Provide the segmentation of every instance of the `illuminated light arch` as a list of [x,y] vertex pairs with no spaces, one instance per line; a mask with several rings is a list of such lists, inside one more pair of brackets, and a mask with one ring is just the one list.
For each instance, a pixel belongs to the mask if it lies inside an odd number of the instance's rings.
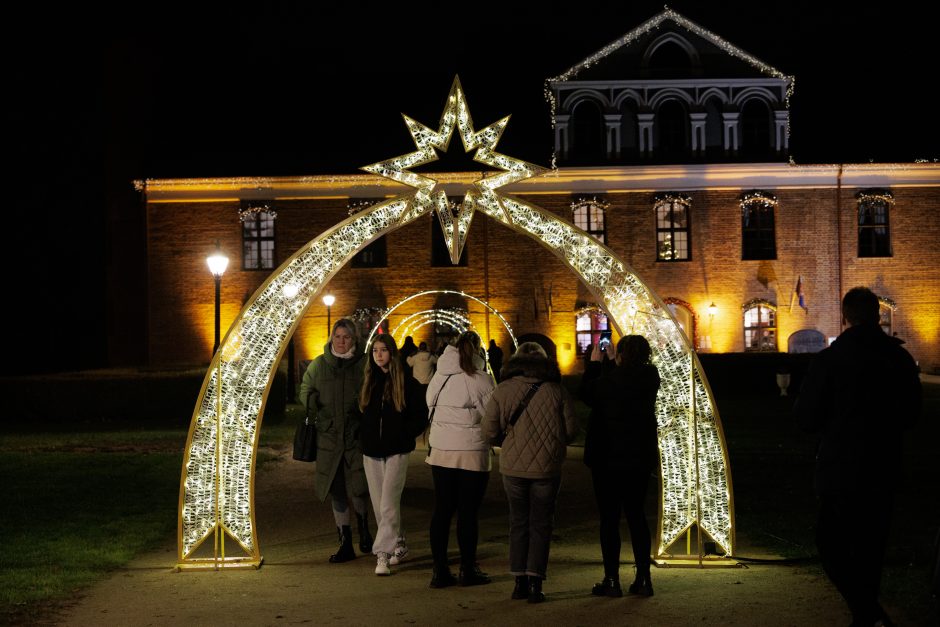
[[454,310],[442,309],[429,309],[413,313],[403,319],[389,334],[397,340],[400,335],[411,335],[413,331],[429,324],[439,323],[446,324],[459,333],[463,333],[474,326],[468,317]]
[[[514,347],[519,346],[511,326],[498,310],[493,307],[486,301],[475,296],[459,290],[437,289],[439,290],[426,290],[412,294],[401,300],[386,311],[384,317],[380,319],[376,325],[376,329],[397,309],[403,305],[413,300],[424,296],[446,294],[451,295],[455,295],[470,299],[481,305],[498,318],[509,334]],[[368,346],[375,331],[373,330],[365,344]],[[392,333],[393,337],[396,335]]]
[[[721,425],[707,382],[691,345],[661,301],[609,248],[549,211],[496,191],[501,186],[536,175],[541,169],[493,151],[509,118],[475,132],[459,81],[455,80],[437,132],[405,117],[418,151],[364,168],[417,188],[417,192],[380,203],[351,216],[313,239],[284,262],[251,297],[229,329],[210,366],[200,392],[187,439],[180,490],[180,514],[178,532],[178,568],[220,568],[234,566],[259,566],[262,561],[254,516],[254,464],[265,402],[281,356],[305,311],[326,284],[352,257],[369,243],[433,211],[438,213],[453,261],[459,258],[475,210],[518,232],[534,238],[573,270],[609,315],[619,333],[628,330],[648,337],[662,381],[656,404],[661,464],[662,499],[656,555],[661,557],[692,525],[709,534],[727,555],[733,553],[734,537],[732,487]],[[445,150],[454,130],[458,130],[466,151],[476,148],[475,159],[504,171],[484,175],[466,195],[457,217],[451,213],[444,192],[433,192],[437,182],[407,169],[436,159],[435,149]],[[197,557],[195,553],[212,536],[214,544],[212,557]],[[232,539],[244,554],[233,557],[225,554],[226,537]]]

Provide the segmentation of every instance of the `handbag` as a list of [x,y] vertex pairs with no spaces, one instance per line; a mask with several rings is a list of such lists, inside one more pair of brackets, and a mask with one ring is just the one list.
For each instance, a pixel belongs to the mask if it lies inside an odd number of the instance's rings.
[[501,447],[510,430],[511,430],[527,407],[529,402],[544,382],[540,381],[530,386],[526,394],[511,416],[510,420],[506,427],[494,440],[494,445]]
[[293,448],[293,459],[298,461],[311,462],[316,461],[317,455],[317,431],[315,423],[311,424],[309,417],[305,417],[304,421],[298,425],[295,432]]

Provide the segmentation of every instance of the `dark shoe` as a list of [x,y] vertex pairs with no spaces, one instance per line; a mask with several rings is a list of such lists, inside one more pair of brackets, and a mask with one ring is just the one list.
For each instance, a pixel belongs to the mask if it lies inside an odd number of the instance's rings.
[[538,577],[529,577],[529,582],[528,603],[540,603],[545,601],[545,596],[542,590],[542,579]]
[[359,540],[359,548],[361,553],[368,554],[372,553],[373,537],[369,529],[367,514],[360,514],[356,514],[357,519]]
[[456,585],[458,582],[457,578],[448,570],[442,572],[435,570],[432,575],[432,579],[428,587],[436,589],[450,587]]
[[641,596],[650,597],[654,595],[654,593],[649,573],[642,574],[638,573],[634,582],[630,585],[628,589],[631,594],[636,594]]
[[477,564],[475,564],[471,567],[461,567],[458,576],[458,582],[460,586],[470,586],[483,585],[491,583],[491,580],[486,573],[482,572]]
[[593,585],[591,593],[595,596],[622,597],[623,595],[622,589],[619,580],[609,577],[605,577],[602,582],[597,583]]
[[519,600],[528,598],[529,592],[529,577],[525,575],[515,577],[515,585],[510,599]]
[[343,563],[355,559],[356,555],[353,548],[352,541],[352,535],[350,526],[345,525],[340,528],[337,528],[340,545],[336,553],[330,556],[329,563]]

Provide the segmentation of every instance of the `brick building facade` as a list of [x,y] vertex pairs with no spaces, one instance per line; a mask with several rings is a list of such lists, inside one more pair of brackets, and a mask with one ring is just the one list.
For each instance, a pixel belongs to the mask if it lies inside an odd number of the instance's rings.
[[[787,351],[791,334],[809,328],[830,339],[840,333],[839,295],[854,285],[868,285],[884,300],[890,331],[902,338],[927,371],[940,368],[940,219],[940,168],[937,164],[824,166],[722,164],[678,167],[661,166],[567,169],[516,185],[511,192],[574,223],[572,204],[582,200],[603,205],[604,236],[608,245],[662,298],[689,307],[696,320],[693,340],[700,351],[737,352],[755,348]],[[272,271],[243,269],[244,227],[238,215],[246,200],[263,201],[274,213],[274,268],[314,237],[347,217],[350,199],[378,201],[406,189],[373,176],[254,180],[222,179],[211,181],[147,181],[149,332],[149,362],[160,365],[207,362],[213,341],[213,286],[204,261],[217,240],[232,260],[222,282],[222,332]],[[337,297],[331,315],[350,315],[357,309],[390,307],[415,292],[438,289],[461,290],[488,302],[506,318],[516,336],[535,333],[551,338],[563,369],[570,371],[578,367],[576,315],[592,304],[592,297],[569,269],[540,244],[477,213],[466,246],[467,266],[433,266],[432,216],[386,235],[386,261],[383,267],[365,268],[347,264],[325,288]],[[773,211],[775,259],[742,260],[742,195],[760,189],[777,198]],[[859,257],[860,190],[882,189],[894,198],[888,210],[890,256]],[[688,197],[688,260],[660,260],[655,204],[667,192]],[[511,343],[508,332],[491,312],[470,299],[437,295],[414,300],[390,315],[390,328],[415,311],[439,306],[466,309],[475,328],[505,348]],[[298,360],[318,355],[326,339],[326,307],[313,301],[294,337]],[[760,303],[775,312],[772,345],[745,345],[745,304]],[[451,186],[473,178],[464,174],[443,176]],[[800,277],[805,307],[800,307],[794,290]],[[433,327],[428,326],[415,339],[432,339]]]
[[[938,164],[798,166],[787,163],[789,77],[668,9],[549,82],[554,101],[556,154],[563,168],[504,189],[601,237],[670,307],[700,351],[788,350],[793,333],[809,330],[817,346],[841,332],[840,295],[855,285],[867,285],[883,299],[883,327],[902,338],[925,371],[940,370],[940,171]],[[221,314],[223,332],[270,273],[311,239],[346,218],[355,207],[413,191],[370,174],[343,176],[146,181],[148,358],[152,365],[208,362],[213,342],[213,285],[204,263],[216,240],[232,261],[222,281]],[[435,263],[434,247],[440,245],[429,215],[385,237],[385,250],[374,249],[357,264],[347,264],[325,287],[336,297],[332,317],[384,309],[424,290],[460,290],[487,302],[505,317],[516,336],[538,334],[553,343],[563,372],[578,369],[580,347],[603,334],[604,316],[592,314],[593,298],[566,266],[538,243],[477,213],[466,246],[466,266]],[[511,337],[498,318],[472,299],[440,294],[413,300],[389,316],[389,329],[413,312],[441,307],[464,310],[479,333],[508,349]],[[312,302],[293,338],[297,360],[319,355],[326,340],[326,306]],[[460,196],[480,173],[435,174],[450,197]],[[430,325],[416,332],[416,341],[448,330]]]

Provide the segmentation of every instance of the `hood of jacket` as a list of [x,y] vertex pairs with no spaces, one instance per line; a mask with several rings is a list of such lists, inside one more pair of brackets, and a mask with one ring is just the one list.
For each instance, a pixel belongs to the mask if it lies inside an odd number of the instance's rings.
[[[454,375],[463,372],[460,366],[459,352],[454,346],[448,345],[439,359],[437,363],[437,372],[444,375]],[[483,359],[475,355],[474,360],[474,366],[478,371],[482,371],[484,367]]]
[[550,359],[535,355],[524,355],[516,354],[511,357],[502,368],[501,380],[506,380],[516,376],[522,376],[550,382],[561,382],[561,376],[557,363]]

